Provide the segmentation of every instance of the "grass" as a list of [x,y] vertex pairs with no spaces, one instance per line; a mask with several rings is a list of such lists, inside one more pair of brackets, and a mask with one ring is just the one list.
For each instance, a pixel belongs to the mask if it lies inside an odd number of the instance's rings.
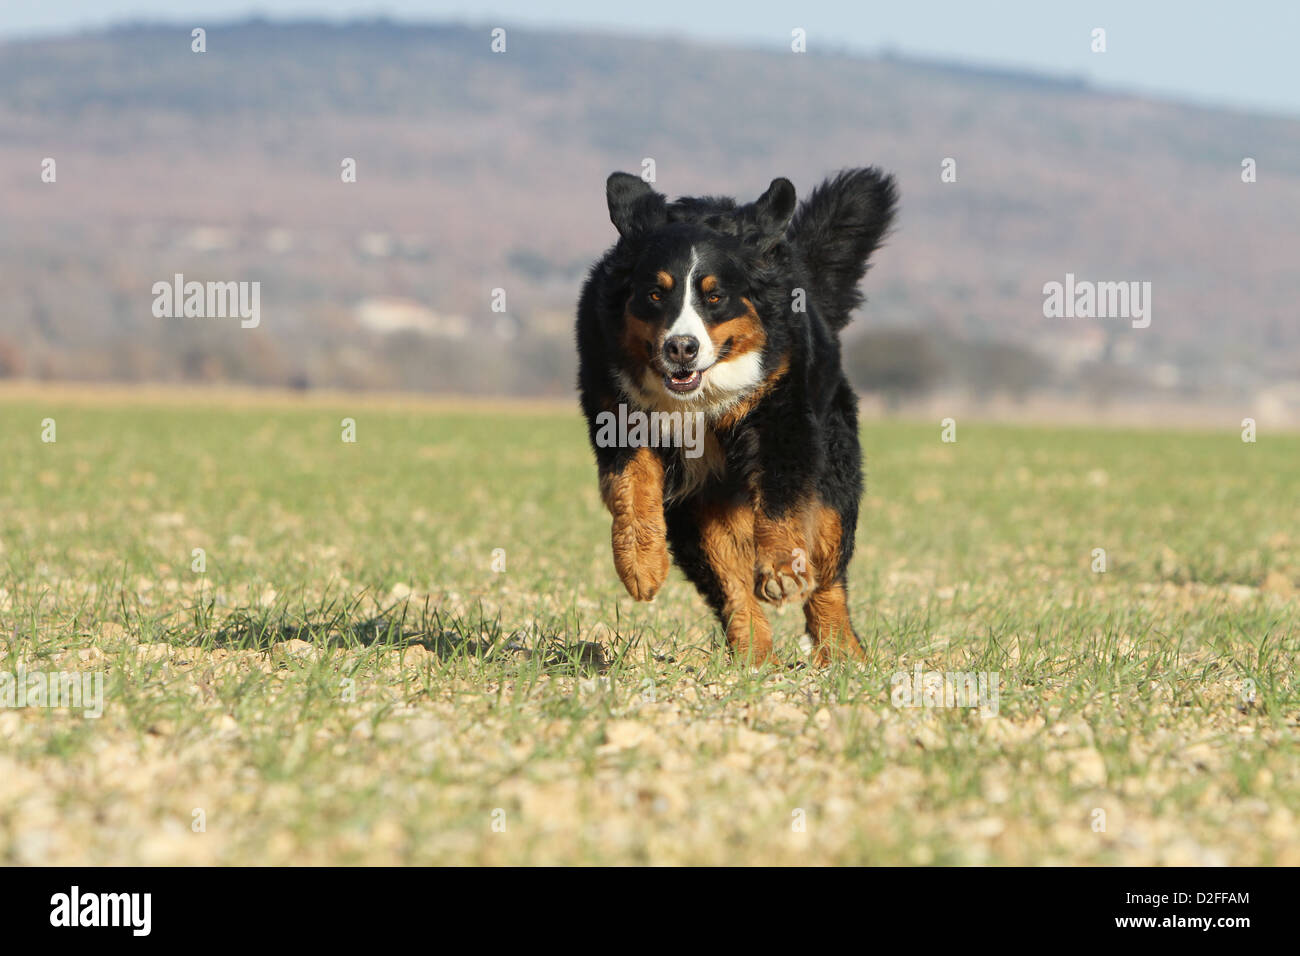
[[[728,660],[709,614],[676,570],[654,605],[632,603],[614,574],[593,466],[576,410],[472,410],[354,400],[147,401],[31,391],[0,397],[0,671],[102,673],[104,716],[46,707],[0,707],[0,863],[783,863],[1300,864],[1300,696],[1295,675],[1300,611],[1300,437],[1214,433],[996,427],[960,422],[956,444],[941,443],[939,424],[867,424],[868,487],[850,588],[855,621],[871,653],[868,665],[750,672]],[[923,671],[998,673],[997,715],[963,707],[895,707],[891,681]],[[773,616],[786,664],[801,662],[798,608]],[[341,441],[342,418],[356,419],[356,443]],[[55,419],[57,442],[41,442],[42,420]],[[1094,572],[1094,548],[1105,548],[1106,572]]]

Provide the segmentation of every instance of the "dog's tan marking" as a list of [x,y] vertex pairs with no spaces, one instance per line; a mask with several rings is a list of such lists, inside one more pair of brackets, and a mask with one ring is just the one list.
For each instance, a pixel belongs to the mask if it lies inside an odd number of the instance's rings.
[[766,342],[766,335],[759,317],[751,301],[743,296],[741,300],[746,310],[740,315],[722,322],[709,329],[709,335],[716,350],[722,350],[730,340],[727,356],[728,360],[762,348]]
[[838,656],[864,660],[865,654],[853,629],[849,615],[846,590],[838,574],[839,554],[843,533],[839,513],[819,503],[815,511],[812,563],[821,582],[808,597],[804,607],[807,631],[813,642],[813,659],[818,666],[825,666]]
[[809,597],[804,606],[806,628],[813,642],[813,661],[819,666],[827,666],[832,660],[846,658],[863,660],[866,656],[852,627],[849,615],[846,591],[841,581],[834,581],[830,585],[818,587]]
[[723,616],[728,644],[734,654],[757,666],[772,657],[772,629],[753,591],[754,548],[754,511],[747,501],[723,502],[715,500],[701,503],[697,515],[702,550],[720,584],[724,597]]
[[818,502],[814,510],[814,521],[811,559],[814,570],[820,579],[829,582],[837,576],[839,555],[843,534],[840,517],[835,510]]
[[778,605],[795,598],[803,598],[815,588],[816,578],[811,557],[814,525],[812,504],[807,501],[798,502],[781,515],[766,514],[760,495],[756,495],[754,526],[756,557],[754,569],[754,593],[762,600]]
[[718,287],[718,280],[716,276],[712,275],[706,275],[701,280],[700,285],[701,291],[707,294],[712,292]]
[[667,291],[671,291],[675,285],[675,281],[672,275],[668,271],[661,270],[656,273],[656,281],[658,286]]

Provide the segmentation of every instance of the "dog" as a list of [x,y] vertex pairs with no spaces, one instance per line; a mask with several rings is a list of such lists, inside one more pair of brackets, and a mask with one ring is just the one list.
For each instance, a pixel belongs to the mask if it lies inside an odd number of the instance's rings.
[[[813,190],[800,204],[791,181],[777,177],[756,201],[742,205],[726,197],[687,197],[671,202],[636,175],[613,173],[606,182],[606,200],[619,239],[592,267],[579,298],[576,326],[579,394],[597,464],[601,496],[611,515],[614,568],[633,599],[651,601],[666,581],[671,555],[719,619],[732,653],[758,666],[773,659],[772,630],[762,605],[801,601],[816,664],[865,655],[849,616],[846,572],[853,553],[863,479],[855,393],[843,373],[839,334],[863,299],[858,286],[893,220],[898,199],[893,177],[870,167],[844,170]],[[703,426],[692,454],[666,437],[683,415]],[[635,413],[650,419],[633,440],[611,440],[611,422]]]

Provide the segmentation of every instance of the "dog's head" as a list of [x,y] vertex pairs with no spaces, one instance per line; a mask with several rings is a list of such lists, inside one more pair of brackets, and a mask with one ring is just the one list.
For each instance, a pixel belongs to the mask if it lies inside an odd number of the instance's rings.
[[621,237],[611,265],[617,277],[619,303],[610,303],[619,356],[618,377],[630,396],[646,407],[715,410],[725,408],[759,387],[772,368],[772,356],[784,351],[786,331],[775,325],[769,257],[781,242],[795,208],[795,189],[787,179],[777,179],[757,201],[740,207],[727,199],[685,199],[671,204],[638,177],[617,172],[606,182],[610,216]]

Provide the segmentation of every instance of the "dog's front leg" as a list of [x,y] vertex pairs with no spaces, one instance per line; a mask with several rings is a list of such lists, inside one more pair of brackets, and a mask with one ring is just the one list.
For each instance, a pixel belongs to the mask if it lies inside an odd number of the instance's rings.
[[600,484],[602,497],[612,516],[611,542],[615,568],[630,595],[638,601],[652,601],[666,579],[669,566],[663,503],[664,487],[664,465],[658,455],[651,448],[638,448],[631,454],[601,469]]

